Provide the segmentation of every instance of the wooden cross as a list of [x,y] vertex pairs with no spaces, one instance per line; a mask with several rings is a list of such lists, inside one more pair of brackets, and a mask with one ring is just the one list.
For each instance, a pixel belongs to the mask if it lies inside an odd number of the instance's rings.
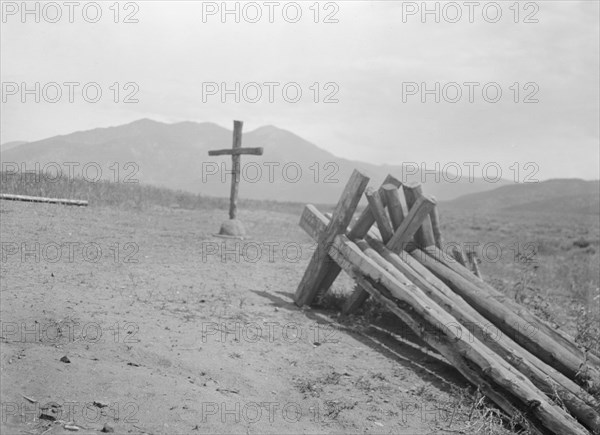
[[242,154],[257,155],[263,155],[263,147],[251,148],[241,148],[243,122],[235,120],[234,122],[233,139],[232,149],[227,149],[213,150],[208,152],[208,156],[231,155],[232,157],[232,178],[230,198],[230,204],[229,215],[230,219],[235,219],[237,212],[237,202],[239,186],[240,172],[240,163]]

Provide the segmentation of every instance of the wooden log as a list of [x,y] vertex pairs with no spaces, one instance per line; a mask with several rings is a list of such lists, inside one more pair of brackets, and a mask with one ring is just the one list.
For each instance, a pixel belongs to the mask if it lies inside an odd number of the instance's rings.
[[[305,207],[301,216],[300,227],[310,236],[317,242],[322,233],[323,234],[330,221],[330,216],[323,215],[318,211],[314,205],[308,204]],[[342,308],[343,314],[348,314],[356,311],[369,297],[369,293],[367,292],[358,285],[353,292],[348,296]],[[375,232],[371,231],[367,234],[374,240],[379,240]]]
[[468,251],[467,254],[467,259],[470,265],[473,272],[478,278],[482,278],[478,263],[478,257],[476,252],[474,251]]
[[[443,240],[440,228],[439,215],[437,204],[430,213],[430,217],[435,246],[442,250],[443,247]],[[431,198],[435,200],[435,196]]]
[[[478,338],[491,349],[532,381],[534,385],[551,398],[557,396],[574,417],[587,428],[594,433],[600,433],[600,403],[591,395],[561,373],[554,369],[520,346],[509,337],[501,333],[495,326],[415,260],[406,253],[396,254],[390,251],[380,242],[371,239],[368,244],[380,255],[381,260],[385,261],[394,266],[402,275],[394,277],[400,280],[404,277],[417,286],[449,313],[471,334]],[[364,242],[358,241],[357,245],[365,252]]]
[[[457,324],[456,320],[414,285],[403,285],[387,270],[380,267],[344,235],[338,235],[329,249],[330,256],[345,270],[351,271],[355,276],[359,274],[375,283],[380,283],[389,293],[391,297],[408,306],[423,322],[419,326],[409,323],[414,332],[445,357],[468,379],[477,385],[478,379],[483,379],[504,398],[497,405],[502,406],[511,401],[516,402],[518,408],[527,410],[529,421],[541,431],[552,431],[563,434],[586,434],[587,432],[576,420],[559,407],[549,402],[547,397],[532,384],[529,380],[489,349],[476,337],[468,340],[453,329],[443,326]],[[432,329],[433,341],[424,337],[423,327]],[[478,373],[477,379],[472,377],[473,372]],[[389,269],[395,269],[390,264]],[[445,342],[445,346],[438,343]]]
[[[329,224],[331,219],[331,213],[322,214],[314,205],[307,204],[302,213],[299,225],[313,240],[318,241],[321,236]],[[370,230],[366,235],[370,238],[380,241],[379,234],[372,230]]]
[[379,192],[372,188],[367,188],[365,194],[372,214],[376,222],[383,241],[387,243],[391,238],[393,234],[393,230],[390,222],[387,217],[383,203]]
[[[383,260],[396,268],[401,274],[393,273],[394,277],[406,285],[406,279],[418,287],[428,296],[456,319],[471,334],[477,337],[486,345],[532,381],[534,385],[550,397],[557,396],[571,413],[587,428],[594,433],[600,431],[600,402],[558,371],[543,362],[513,341],[509,336],[503,335],[496,327],[496,333],[492,335],[494,325],[485,318],[425,267],[404,251],[398,255],[386,248],[382,242],[369,235],[367,235],[368,248],[365,241],[356,241],[357,246],[365,253],[370,246],[381,256],[373,258],[380,266],[384,267]],[[307,206],[303,214],[303,228],[316,240],[325,229],[329,220],[312,206]],[[360,304],[365,301],[354,301],[352,297],[363,296],[355,290],[345,304]]]
[[415,250],[410,255],[426,267],[463,298],[481,314],[511,338],[534,355],[572,380],[585,387],[588,391],[593,392],[600,383],[600,373],[593,367],[588,366],[585,371],[581,371],[586,361],[581,351],[577,354],[564,347],[539,327],[539,319],[527,312],[525,308],[509,302],[505,296],[496,291],[491,292],[482,281],[469,281],[455,272],[437,259],[419,250]]
[[[452,352],[452,344],[449,340],[439,339],[439,334],[431,333],[428,328],[423,328],[424,322],[410,310],[406,310],[398,306],[398,303],[389,297],[389,291],[382,285],[363,275],[349,265],[345,271],[354,279],[354,281],[359,285],[372,297],[394,314],[413,331],[419,331],[417,334],[425,341],[429,343],[436,343],[436,345],[431,347],[435,349],[442,355],[450,355]],[[511,400],[507,399],[496,391],[490,384],[477,373],[471,369],[469,365],[459,358],[450,358],[446,357],[451,364],[458,369],[463,376],[474,385],[497,405],[509,416],[518,418],[522,417],[522,413],[517,409]],[[547,434],[547,431],[542,431],[535,427],[530,426],[526,428],[533,434],[538,435]],[[525,418],[525,423],[528,423]]]
[[[405,248],[411,240],[413,236],[421,226],[423,221],[428,215],[431,209],[436,204],[431,200],[424,196],[420,196],[407,215],[396,230],[392,236],[387,242],[387,246],[394,251],[399,251]],[[342,308],[343,314],[350,314],[360,307],[369,296],[361,287],[357,287],[346,301]],[[385,238],[382,233],[382,239],[385,240]]]
[[590,352],[584,352],[576,345],[574,339],[564,332],[551,326],[547,323],[531,313],[512,299],[504,295],[493,287],[477,277],[466,268],[459,265],[450,259],[440,250],[434,247],[430,247],[423,250],[429,255],[435,258],[470,282],[484,287],[488,293],[517,313],[526,320],[528,325],[533,325],[536,329],[540,329],[553,338],[562,346],[566,348],[571,352],[587,362],[586,366],[590,365],[596,370],[600,371],[600,358],[596,355]]
[[368,177],[359,171],[354,170],[332,214],[332,218],[327,227],[318,240],[318,244],[295,294],[295,303],[299,306],[312,303],[314,299],[320,291],[326,291],[331,285],[339,273],[340,269],[327,255],[328,247],[337,235],[345,232],[351,220],[360,199],[369,181]]
[[[348,237],[352,240],[363,238],[371,229],[376,220],[369,204],[367,205],[348,234]],[[357,310],[368,298],[369,294],[359,286],[358,286],[347,299],[342,309],[343,313],[348,314]],[[402,185],[400,181],[388,173],[378,192],[383,196],[383,187],[389,185],[393,186],[397,189]],[[384,195],[381,202],[387,202],[386,198]]]
[[[420,196],[405,218],[401,223],[392,236],[388,239],[387,244],[392,250],[397,251],[404,249],[406,245],[421,226],[423,220],[429,213],[431,209],[435,204],[425,196]],[[360,307],[368,297],[366,291],[360,287],[357,287],[346,301],[342,308],[343,314],[350,314]],[[382,233],[382,239],[385,240],[385,237]]]
[[428,217],[431,210],[435,205],[434,201],[424,196],[420,196],[412,206],[407,215],[393,235],[387,244],[390,249],[395,252],[405,249],[406,245],[414,235],[416,240],[416,235],[421,228],[423,223]]
[[[435,245],[430,217],[427,215],[423,220],[421,227],[417,231],[415,235],[415,242],[420,247],[425,247]],[[421,184],[416,183],[411,183],[402,185],[407,205],[409,212],[418,199],[423,196]]]
[[398,187],[392,184],[384,184],[381,189],[383,197],[387,205],[387,208],[393,229],[396,230],[404,219],[406,215],[401,201],[399,192]]
[[79,200],[65,199],[53,198],[30,196],[23,195],[5,194],[0,194],[0,199],[8,200],[29,202],[44,203],[67,205],[84,206],[88,206],[88,200]]
[[[367,206],[362,212],[357,220],[348,234],[348,237],[352,240],[359,239],[364,237],[375,222],[375,218],[371,211],[370,207]],[[385,179],[382,186],[386,184],[391,184],[397,187],[401,187],[401,182],[391,175],[388,174]]]

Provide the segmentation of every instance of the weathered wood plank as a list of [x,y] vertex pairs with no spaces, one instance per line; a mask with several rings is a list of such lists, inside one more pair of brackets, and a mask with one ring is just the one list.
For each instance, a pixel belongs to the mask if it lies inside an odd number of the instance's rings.
[[338,234],[345,233],[363,193],[369,181],[368,177],[359,171],[354,170],[332,214],[332,218],[327,227],[318,240],[318,244],[295,294],[295,303],[299,306],[312,303],[314,299],[320,291],[326,291],[339,273],[339,266],[333,262],[327,254],[329,246]]

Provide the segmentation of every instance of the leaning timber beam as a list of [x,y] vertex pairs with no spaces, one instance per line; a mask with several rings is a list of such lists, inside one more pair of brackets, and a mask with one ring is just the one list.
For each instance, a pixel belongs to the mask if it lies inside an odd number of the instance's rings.
[[[480,375],[467,364],[458,357],[454,358],[448,356],[453,354],[452,342],[446,339],[440,339],[439,334],[435,334],[423,327],[424,323],[422,319],[410,310],[399,306],[398,302],[393,300],[390,296],[388,290],[381,284],[363,275],[352,267],[348,267],[345,271],[352,277],[357,284],[382,305],[397,316],[400,320],[414,331],[419,331],[418,334],[422,339],[428,343],[435,343],[435,349],[446,357],[451,364],[458,369],[463,376],[467,379],[509,416],[518,418],[523,415],[516,407],[512,400],[508,399],[501,394],[494,388]],[[535,435],[548,434],[547,430],[541,431],[532,425],[527,428]]]
[[[525,411],[531,424],[543,433],[580,434],[584,435],[588,432],[571,416],[558,406],[551,403],[545,394],[538,389],[525,377],[487,347],[476,337],[468,338],[463,335],[461,330],[444,326],[458,324],[455,319],[414,285],[405,285],[361,251],[361,249],[344,235],[337,235],[329,250],[329,255],[339,264],[342,269],[354,276],[361,275],[370,282],[382,284],[389,293],[388,299],[395,299],[423,323],[408,323],[415,334],[425,338],[427,343],[445,357],[469,380],[477,386],[482,378],[503,399],[496,397],[498,406],[505,409],[507,402],[513,402],[517,408]],[[424,337],[423,328],[430,328],[433,339]]]
[[87,200],[80,200],[64,199],[54,198],[40,197],[20,195],[8,194],[0,194],[0,199],[18,201],[31,202],[42,203],[59,204],[66,205],[85,206],[89,205]]
[[443,251],[433,247],[424,249],[424,251],[460,275],[468,281],[477,285],[481,285],[488,293],[508,307],[519,314],[529,325],[533,325],[538,329],[543,331],[580,358],[584,360],[590,365],[600,371],[600,357],[590,352],[585,353],[575,344],[574,339],[562,331],[551,327],[545,322],[535,316],[511,299],[501,293],[490,285],[482,281],[472,273],[465,267],[462,267],[450,258],[445,255]]
[[319,237],[317,247],[312,257],[294,296],[295,303],[299,306],[310,305],[319,293],[327,291],[342,269],[327,255],[327,251],[337,234],[345,232],[351,220],[362,195],[366,188],[369,181],[368,177],[359,171],[354,170],[333,212],[332,217],[326,229]]
[[[371,258],[384,268],[391,264],[396,270],[388,270],[396,279],[408,286],[407,279],[422,290],[456,319],[471,334],[479,338],[482,342],[526,376],[542,391],[549,397],[558,397],[569,411],[574,416],[593,433],[600,433],[600,403],[592,396],[564,375],[543,362],[513,341],[510,337],[501,334],[499,330],[472,307],[461,297],[455,293],[431,272],[412,257],[405,252],[398,255],[386,248],[382,242],[367,234],[368,246],[364,240],[356,242],[363,252],[369,252]],[[328,224],[328,219],[312,206],[306,206],[301,221],[301,226],[315,240]],[[378,255],[368,251],[370,248],[374,249]]]
[[455,318],[468,332],[469,336],[473,335],[532,381],[534,385],[551,398],[558,398],[572,414],[587,428],[594,433],[600,434],[600,402],[564,375],[542,361],[502,333],[489,321],[409,255],[405,253],[400,256],[388,250],[381,242],[371,239],[368,244],[364,240],[356,243],[365,253],[369,249],[374,249],[377,253],[370,256],[381,266],[385,267],[390,263],[396,270],[390,272],[399,280],[405,279],[417,286]]
[[514,303],[507,303],[507,298],[499,292],[481,281],[473,275],[473,280],[469,280],[454,271],[438,260],[438,252],[435,258],[418,249],[410,254],[443,281],[504,333],[547,364],[553,367],[591,392],[595,391],[600,385],[600,372],[588,363],[583,352],[575,353],[569,348],[561,345],[555,338],[540,327],[541,321],[532,315],[523,307],[518,306]]
[[[352,227],[352,228],[348,235],[351,240],[359,239],[363,237],[369,230],[375,222],[375,217],[372,212],[370,207],[367,206],[362,212]],[[388,175],[385,179],[382,185],[379,190],[380,193],[383,193],[383,186],[390,184],[398,188],[401,186],[401,182],[391,175]]]
[[[399,251],[407,247],[414,235],[416,241],[416,235],[419,231],[423,232],[422,227],[424,221],[429,215],[435,204],[433,200],[422,195],[418,196],[410,211],[400,219],[400,213],[398,213],[398,207],[402,205],[399,200],[399,194],[396,188],[396,193],[390,192],[389,185],[382,186],[383,193],[389,203],[388,208],[391,215],[395,214],[396,218],[391,218],[395,232],[391,233],[391,229],[386,231],[381,231],[382,225],[391,225],[382,210],[378,210],[379,205],[375,201],[369,200],[369,208],[378,223],[382,239],[390,249]],[[368,293],[358,286],[347,300],[342,309],[343,313],[348,314],[353,312],[361,306],[364,301],[368,298]],[[391,210],[395,205],[396,211]],[[385,221],[380,224],[381,220]]]

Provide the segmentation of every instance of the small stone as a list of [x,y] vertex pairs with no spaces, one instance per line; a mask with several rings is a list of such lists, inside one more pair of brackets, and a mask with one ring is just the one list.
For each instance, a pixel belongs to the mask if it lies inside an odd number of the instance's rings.
[[246,235],[245,229],[241,221],[237,219],[231,219],[223,222],[220,229],[219,234],[223,235],[234,236],[242,237]]
[[69,363],[71,362],[69,358],[66,356],[64,356],[59,360],[64,363]]
[[108,424],[106,423],[105,423],[101,431],[101,432],[106,433],[114,433],[114,428]]

